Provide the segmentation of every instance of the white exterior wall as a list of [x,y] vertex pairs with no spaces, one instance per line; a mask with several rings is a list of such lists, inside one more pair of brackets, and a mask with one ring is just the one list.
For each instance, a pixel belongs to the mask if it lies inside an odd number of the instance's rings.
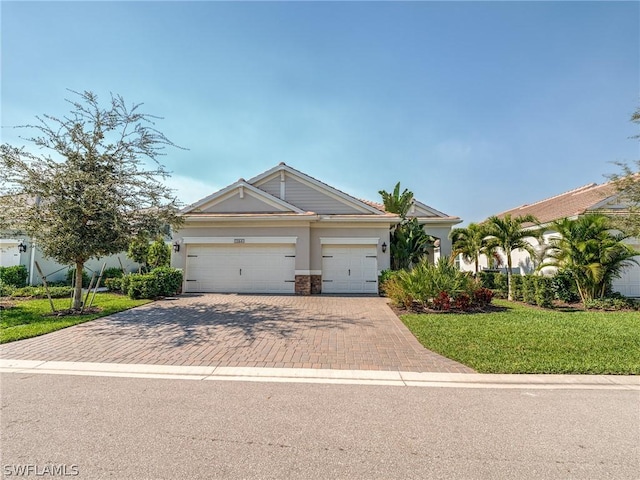
[[[52,259],[44,257],[42,251],[29,240],[25,238],[24,240],[27,245],[27,251],[23,253],[17,252],[17,240],[14,247],[18,256],[18,265],[24,265],[28,272],[27,283],[30,285],[40,285],[43,283],[35,265],[35,261],[39,265],[48,282],[62,282],[66,280],[68,270],[76,267],[61,264]],[[134,272],[138,270],[139,265],[133,261],[124,253],[112,255],[98,259],[91,259],[85,263],[85,269],[90,276],[95,271],[98,275],[103,265],[106,261],[106,268],[120,268],[121,264],[127,272]]]
[[[640,297],[640,265],[632,263],[624,271],[621,277],[613,280],[612,285],[613,291],[629,297]],[[512,253],[512,264],[514,271],[519,271],[520,275],[525,275],[534,271],[535,267],[530,257],[529,253],[524,250],[517,250]],[[460,254],[460,270],[471,272],[475,271],[474,262],[466,262]],[[624,241],[636,250],[640,251],[640,239],[633,238]],[[558,236],[557,232],[548,232],[543,235],[543,242],[549,244],[551,239]],[[479,260],[479,271],[483,270],[487,268],[487,260],[486,256],[482,255]],[[507,264],[506,257],[502,252],[498,252],[502,262],[500,268],[505,269]],[[552,267],[542,269],[543,274],[549,275],[553,275],[556,269]],[[534,247],[539,245],[535,239],[528,239]],[[640,255],[633,258],[640,264]]]

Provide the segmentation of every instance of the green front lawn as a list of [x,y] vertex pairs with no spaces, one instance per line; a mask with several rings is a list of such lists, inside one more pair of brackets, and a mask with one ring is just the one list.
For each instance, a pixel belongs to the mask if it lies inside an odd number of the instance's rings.
[[[11,308],[0,310],[0,344],[40,335],[132,308],[149,302],[149,300],[132,300],[126,296],[108,293],[97,293],[93,306],[100,308],[101,312],[84,315],[54,316],[46,316],[52,312],[48,299],[16,300]],[[71,301],[67,298],[53,300],[56,310],[63,310],[69,308]]]
[[468,366],[482,373],[634,374],[640,374],[640,312],[608,312],[544,310],[502,300],[494,300],[493,304],[506,310],[497,312],[473,314],[402,314],[401,319],[425,347]]

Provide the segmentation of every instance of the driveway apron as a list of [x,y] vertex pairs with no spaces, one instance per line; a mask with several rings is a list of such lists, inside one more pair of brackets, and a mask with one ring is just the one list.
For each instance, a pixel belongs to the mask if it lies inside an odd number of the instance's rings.
[[390,309],[385,299],[377,297],[238,295],[233,294],[192,294],[158,301],[133,309],[45,335],[0,346],[0,358],[11,359],[176,365],[311,368],[465,373],[473,370],[424,348]]

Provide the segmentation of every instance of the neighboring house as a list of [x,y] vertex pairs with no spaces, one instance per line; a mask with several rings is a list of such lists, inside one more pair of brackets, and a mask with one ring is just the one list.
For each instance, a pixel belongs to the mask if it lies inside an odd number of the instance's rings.
[[[497,217],[502,217],[508,214],[514,217],[530,214],[536,217],[543,226],[560,219],[565,218],[574,219],[584,214],[598,212],[608,214],[619,214],[625,211],[626,207],[620,200],[617,190],[612,182],[601,184],[589,184],[547,199],[531,204],[525,205],[500,213]],[[640,297],[640,266],[632,263],[623,273],[622,277],[613,281],[613,290],[630,297]],[[512,253],[514,273],[526,274],[531,272],[539,265],[541,258],[533,259],[525,250],[517,250]],[[474,262],[468,263],[460,258],[460,268],[465,271],[474,271]],[[625,241],[634,248],[640,251],[640,239],[634,238]],[[548,244],[550,238],[559,235],[552,231],[547,231],[543,236],[543,244]],[[482,255],[478,264],[480,269],[487,268],[487,257]],[[531,243],[537,251],[541,252],[542,248],[535,239],[531,239]],[[504,268],[506,264],[506,257],[500,252],[501,262],[500,267]],[[640,257],[635,258],[640,262]]]
[[[283,163],[247,181],[243,179],[183,209],[184,225],[173,235],[174,251],[171,265],[184,271],[183,292],[282,293],[307,295],[325,293],[378,293],[378,273],[390,266],[390,228],[401,220],[397,215],[385,212],[382,205],[357,199]],[[461,219],[448,216],[416,201],[410,214],[417,217],[427,233],[440,239],[439,254],[449,255],[451,251],[449,232]]]
[[[51,259],[45,258],[40,250],[32,239],[4,232],[4,234],[0,233],[0,266],[10,266],[23,265],[28,269],[28,285],[37,285],[42,284],[42,280],[35,266],[36,261],[49,282],[58,282],[66,280],[68,270],[73,267],[62,265]],[[98,273],[106,261],[106,268],[123,268],[127,271],[137,271],[139,265],[134,262],[124,253],[113,255],[99,259],[90,259],[85,265],[85,270],[90,274],[94,271]],[[25,248],[19,248],[21,244]]]
[[[28,274],[27,281],[28,285],[42,285],[42,280],[35,265],[37,261],[48,282],[64,282],[67,278],[67,271],[73,266],[62,265],[54,260],[44,257],[41,250],[32,239],[22,236],[6,234],[0,236],[0,266],[9,267],[20,265],[27,267]],[[86,272],[91,276],[92,272],[100,273],[103,264],[106,263],[106,268],[123,268],[128,272],[138,271],[138,264],[134,262],[124,253],[97,259],[93,258],[86,263],[84,267]],[[20,248],[23,244],[26,248],[23,253]]]

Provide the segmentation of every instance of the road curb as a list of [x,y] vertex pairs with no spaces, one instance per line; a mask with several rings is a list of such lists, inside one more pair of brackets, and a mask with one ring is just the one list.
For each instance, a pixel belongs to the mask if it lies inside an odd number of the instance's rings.
[[16,373],[103,376],[133,378],[180,379],[189,380],[230,381],[292,383],[316,383],[333,384],[449,388],[504,389],[631,390],[640,391],[640,376],[595,375],[481,374],[354,370],[274,368],[212,366],[190,366],[44,361],[32,360],[0,359],[0,373]]

